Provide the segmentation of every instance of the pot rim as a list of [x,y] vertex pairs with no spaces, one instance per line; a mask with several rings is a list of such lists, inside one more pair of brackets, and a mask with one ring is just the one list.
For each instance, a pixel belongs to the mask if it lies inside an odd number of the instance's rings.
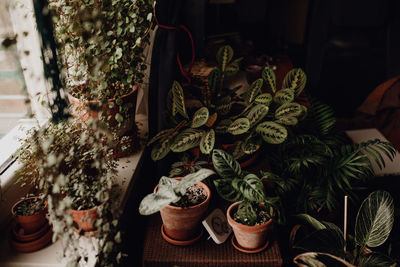
[[39,214],[47,209],[47,202],[45,199],[44,202],[45,205],[43,209],[31,215],[17,215],[14,210],[16,206],[20,204],[22,202],[26,200],[33,199],[38,199],[41,197],[37,196],[31,196],[33,197],[29,197],[21,199],[15,203],[14,204],[11,209],[12,215],[15,217],[31,217],[35,216]]
[[[201,182],[197,182],[199,183],[194,184],[199,186],[203,189],[204,189],[207,195],[207,198],[202,202],[196,205],[183,208],[170,205],[168,205],[162,208],[166,208],[174,210],[182,210],[195,209],[201,207],[205,205],[209,202],[211,195],[211,191],[208,186],[205,183]],[[173,178],[169,178],[172,179],[180,180],[183,178],[181,177],[177,177]],[[157,185],[153,192],[157,192],[156,191],[158,187],[158,183]]]
[[95,210],[100,207],[105,205],[105,203],[109,200],[105,200],[105,201],[101,203],[101,204],[88,209],[79,210],[71,208],[70,210],[73,212],[78,213],[83,213],[88,212],[94,210]]
[[243,230],[245,231],[249,231],[253,232],[256,231],[260,231],[272,223],[272,219],[271,218],[265,223],[264,224],[251,226],[242,224],[235,221],[231,216],[231,211],[243,201],[239,201],[234,203],[233,203],[228,207],[226,215],[229,223],[230,224],[233,226],[239,227]]

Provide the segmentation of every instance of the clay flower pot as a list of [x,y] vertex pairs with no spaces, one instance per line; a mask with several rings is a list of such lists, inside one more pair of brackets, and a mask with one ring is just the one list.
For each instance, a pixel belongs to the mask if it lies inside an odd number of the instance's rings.
[[91,232],[96,230],[94,225],[95,221],[99,218],[98,209],[100,207],[105,204],[104,203],[99,206],[97,206],[91,209],[83,210],[71,210],[71,214],[73,221],[77,223],[78,227],[85,232]]
[[45,205],[43,209],[36,213],[32,215],[26,216],[17,215],[15,212],[15,208],[21,203],[28,200],[33,199],[37,199],[40,197],[30,197],[21,200],[15,203],[12,208],[11,211],[16,221],[24,231],[25,234],[32,234],[36,232],[43,227],[43,225],[47,223],[46,215],[47,207],[47,202],[45,202]]
[[[160,210],[161,217],[163,222],[163,227],[166,237],[164,237],[167,241],[171,243],[177,241],[174,245],[186,245],[190,243],[178,242],[180,241],[197,240],[201,227],[200,223],[209,205],[211,195],[211,191],[208,186],[201,182],[196,184],[206,191],[207,197],[202,203],[192,206],[184,208],[168,205]],[[182,178],[174,178],[179,180]]]
[[228,222],[232,228],[237,242],[239,246],[244,250],[241,251],[251,253],[260,248],[265,248],[267,243],[267,236],[270,229],[272,229],[272,221],[271,219],[265,223],[261,225],[250,226],[239,223],[235,221],[232,217],[233,214],[236,210],[240,203],[241,202],[236,202],[229,206],[227,212],[227,216]]

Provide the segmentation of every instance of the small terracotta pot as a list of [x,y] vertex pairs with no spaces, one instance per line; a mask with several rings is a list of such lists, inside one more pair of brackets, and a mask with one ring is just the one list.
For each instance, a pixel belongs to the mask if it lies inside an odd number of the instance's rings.
[[272,228],[272,221],[271,219],[265,223],[261,225],[250,226],[239,223],[235,221],[232,217],[233,213],[237,208],[241,202],[240,201],[234,203],[230,205],[227,211],[227,216],[228,222],[232,228],[236,239],[238,244],[242,247],[249,250],[253,250],[264,246],[266,243],[268,233]]
[[21,202],[31,199],[37,199],[40,197],[28,197],[30,198],[26,198],[19,201],[14,204],[11,210],[13,217],[14,215],[15,221],[21,226],[19,227],[23,228],[25,234],[31,234],[36,232],[43,227],[44,224],[47,223],[46,215],[47,207],[47,203],[45,200],[45,206],[41,211],[37,212],[34,214],[29,216],[25,216],[17,215],[14,210]]
[[[165,234],[172,239],[182,241],[190,240],[197,237],[200,231],[201,227],[200,221],[207,210],[210,202],[211,192],[208,186],[201,182],[196,184],[205,190],[207,197],[203,202],[197,205],[184,208],[168,205],[160,210],[161,217],[163,222]],[[173,178],[179,180],[182,178]]]
[[86,232],[94,231],[95,229],[94,223],[99,217],[98,211],[97,210],[100,206],[104,205],[104,203],[99,206],[86,210],[71,210],[71,215],[74,222],[76,222],[79,228]]

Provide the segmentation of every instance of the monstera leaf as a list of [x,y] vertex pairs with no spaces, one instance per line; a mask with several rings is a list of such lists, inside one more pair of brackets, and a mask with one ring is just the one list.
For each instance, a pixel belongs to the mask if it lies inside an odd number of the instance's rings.
[[276,77],[274,71],[269,67],[265,67],[262,73],[262,77],[268,89],[272,91],[274,94],[276,91]]
[[163,158],[169,153],[171,146],[171,140],[169,139],[167,139],[163,141],[158,143],[152,148],[151,155],[152,160],[155,161],[161,160]]
[[250,127],[252,127],[254,126],[262,120],[268,113],[269,108],[266,106],[262,104],[258,104],[250,110],[247,116],[248,119],[250,123]]
[[214,68],[210,73],[208,77],[208,85],[213,95],[219,90],[221,85],[222,73],[220,69],[218,68]]
[[275,112],[275,118],[278,119],[279,119],[283,117],[296,117],[302,114],[303,110],[300,104],[296,103],[288,103],[281,105]]
[[289,89],[285,88],[287,89],[282,89],[277,92],[274,97],[274,101],[279,104],[281,105],[283,104],[292,102],[294,99],[294,91],[291,89]]
[[237,119],[228,127],[227,132],[233,135],[237,135],[242,134],[246,132],[250,129],[250,122],[248,118],[240,118],[238,119]]
[[355,241],[362,249],[366,246],[371,247],[377,247],[384,243],[387,239],[393,226],[394,216],[393,218],[394,208],[393,200],[390,194],[385,191],[375,191],[368,196],[363,202],[359,210],[356,218],[355,235]]
[[174,117],[177,113],[181,114],[184,118],[188,118],[185,105],[184,96],[183,90],[181,86],[178,81],[173,81],[173,84],[171,89],[172,93],[172,103],[173,101],[172,108],[172,113]]
[[214,149],[212,155],[212,159],[214,167],[218,174],[224,179],[233,179],[238,177],[242,177],[242,171],[240,166],[238,162],[229,154],[223,150],[219,149]]
[[204,131],[197,129],[188,128],[188,129],[183,130],[175,139],[173,144],[170,149],[174,152],[182,152],[197,146],[199,145],[202,137],[204,133]]
[[272,101],[272,95],[268,93],[264,93],[259,95],[255,98],[254,103],[257,104],[262,104],[266,106],[269,106]]
[[204,134],[201,140],[200,145],[200,149],[203,154],[209,154],[212,150],[214,148],[215,140],[215,131],[212,129],[211,129],[205,134]]
[[260,94],[262,85],[263,85],[263,79],[259,78],[260,79],[255,80],[250,86],[247,91],[246,96],[246,100],[248,103],[252,103],[259,94]]
[[285,77],[282,84],[282,88],[288,88],[293,90],[295,94],[295,96],[299,96],[305,87],[306,81],[306,75],[303,70],[299,68],[295,68],[288,72]]
[[233,188],[232,183],[232,179],[216,179],[215,181],[214,179],[214,184],[219,195],[224,199],[231,202],[241,201],[243,197],[241,193]]
[[229,45],[225,45],[225,46],[220,47],[218,51],[217,50],[216,59],[218,64],[223,72],[225,72],[225,70],[229,62],[232,60],[234,53],[233,49]]
[[232,182],[232,186],[243,195],[244,198],[250,201],[261,203],[265,200],[265,195],[263,189],[264,189],[262,181],[255,175],[250,173],[251,174],[247,174],[244,178],[235,178]]
[[206,123],[208,121],[209,117],[209,112],[207,108],[208,107],[201,107],[201,108],[197,110],[193,116],[192,122],[191,125],[192,128],[196,128],[200,127]]
[[285,127],[277,123],[269,121],[267,121],[259,124],[256,128],[256,132],[261,135],[265,142],[272,144],[279,144],[285,141],[287,137],[287,131]]

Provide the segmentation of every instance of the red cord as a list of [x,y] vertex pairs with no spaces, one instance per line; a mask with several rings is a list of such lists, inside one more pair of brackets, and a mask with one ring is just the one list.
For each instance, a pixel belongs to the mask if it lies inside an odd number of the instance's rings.
[[155,8],[154,6],[153,11],[155,20],[159,28],[170,30],[174,30],[181,29],[185,31],[189,37],[190,39],[192,51],[192,57],[191,61],[189,65],[189,71],[187,72],[184,71],[181,60],[179,54],[179,50],[177,53],[177,62],[181,73],[190,84],[191,82],[191,74],[192,76],[191,70],[195,60],[195,50],[194,41],[192,35],[190,31],[186,26],[182,25],[176,26],[178,27],[172,26],[163,25],[159,23],[155,13]]

